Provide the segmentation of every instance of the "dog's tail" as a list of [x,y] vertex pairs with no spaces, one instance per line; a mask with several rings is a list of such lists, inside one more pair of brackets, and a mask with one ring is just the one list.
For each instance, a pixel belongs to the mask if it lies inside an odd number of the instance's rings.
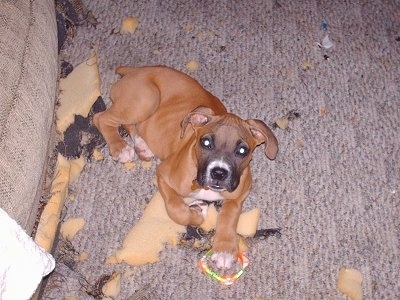
[[116,68],[116,73],[120,75],[121,76],[125,76],[127,74],[132,72],[136,70],[136,68],[131,66],[121,66]]

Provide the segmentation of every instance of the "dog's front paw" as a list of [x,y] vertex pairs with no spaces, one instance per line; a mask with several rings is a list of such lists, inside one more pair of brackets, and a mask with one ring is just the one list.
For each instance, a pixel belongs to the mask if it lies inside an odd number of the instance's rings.
[[229,269],[231,268],[233,263],[235,260],[235,258],[233,254],[226,252],[217,252],[212,254],[211,258],[216,264],[217,268],[222,269]]
[[201,214],[203,217],[205,219],[207,215],[209,204],[206,202],[201,200],[197,200],[193,202],[188,206],[192,209],[198,210]]
[[117,160],[121,163],[125,163],[133,161],[135,157],[135,150],[128,145],[126,145],[120,152],[117,157]]

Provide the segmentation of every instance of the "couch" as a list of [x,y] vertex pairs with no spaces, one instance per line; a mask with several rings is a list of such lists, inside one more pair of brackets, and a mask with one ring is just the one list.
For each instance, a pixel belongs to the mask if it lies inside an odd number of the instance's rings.
[[49,150],[49,141],[52,135],[52,128],[56,99],[58,70],[57,31],[54,1],[50,0],[35,1],[17,0],[3,0],[0,6],[0,154],[0,207],[8,213],[27,233],[31,235],[37,217]]

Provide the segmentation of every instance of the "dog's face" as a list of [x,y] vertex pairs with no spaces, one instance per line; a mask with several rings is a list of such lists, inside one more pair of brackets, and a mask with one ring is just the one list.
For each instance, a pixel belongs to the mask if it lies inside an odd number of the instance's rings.
[[[196,133],[196,144],[195,148],[198,167],[196,181],[199,186],[206,187],[216,191],[221,191],[226,190],[230,192],[234,191],[239,183],[241,174],[250,162],[253,149],[256,146],[248,131],[239,123],[232,118],[221,118],[200,128]],[[235,123],[236,126],[228,123]]]
[[258,120],[243,120],[237,116],[232,114],[227,114],[220,116],[215,116],[202,112],[203,108],[199,112],[199,109],[188,115],[182,123],[182,130],[185,131],[188,124],[191,124],[194,130],[195,140],[194,150],[197,161],[197,173],[196,182],[199,187],[207,188],[219,192],[226,191],[231,192],[235,190],[240,182],[241,174],[250,163],[254,149],[261,143],[266,143],[266,154],[271,159],[275,158],[277,150],[277,145],[276,138],[265,124]]

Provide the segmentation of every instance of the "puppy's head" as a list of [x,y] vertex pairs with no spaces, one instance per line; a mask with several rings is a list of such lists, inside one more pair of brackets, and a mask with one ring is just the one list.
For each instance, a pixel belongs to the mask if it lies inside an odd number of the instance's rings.
[[242,173],[249,164],[254,150],[257,146],[263,143],[265,144],[265,154],[270,159],[275,159],[278,151],[278,146],[276,138],[272,132],[265,123],[259,120],[243,120],[234,114],[214,115],[211,109],[200,107],[187,115],[182,122],[182,128],[181,137],[183,137],[189,124],[191,125],[195,139],[195,153],[197,161],[197,174],[196,181],[199,186],[205,188],[209,188],[215,191],[226,191],[231,192],[235,190],[240,182],[240,178]]

